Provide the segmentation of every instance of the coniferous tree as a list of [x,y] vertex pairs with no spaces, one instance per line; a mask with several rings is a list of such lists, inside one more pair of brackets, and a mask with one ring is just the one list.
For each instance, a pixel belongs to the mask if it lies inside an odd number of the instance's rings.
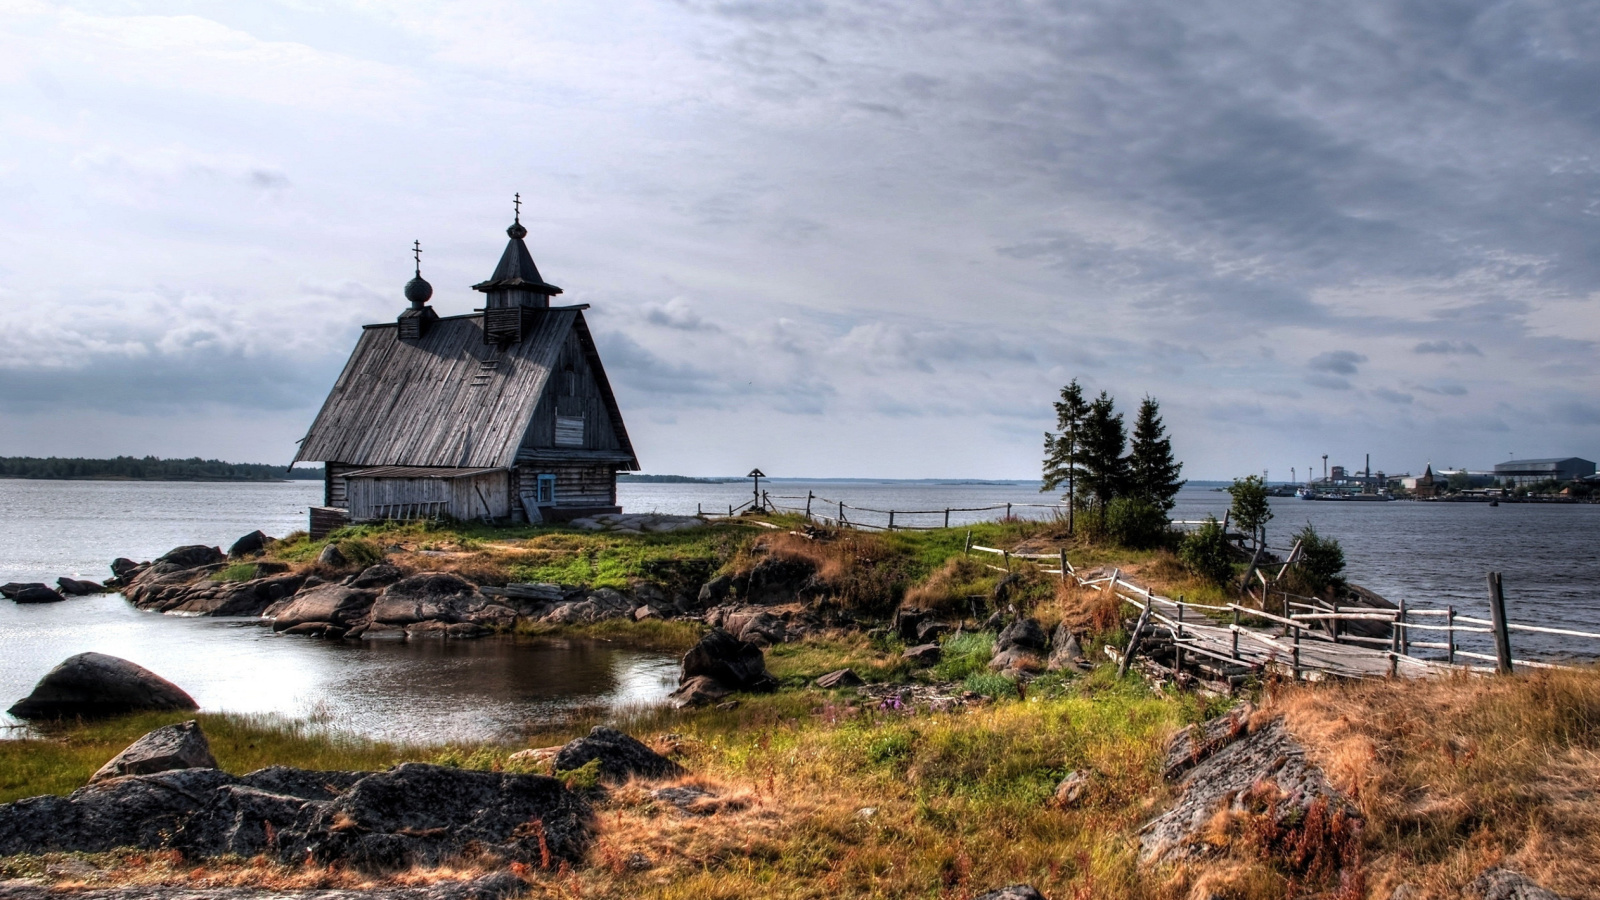
[[1122,414],[1115,412],[1114,401],[1103,391],[1090,404],[1081,429],[1078,444],[1080,471],[1078,477],[1078,494],[1090,505],[1102,512],[1127,486],[1127,459],[1122,455],[1126,445],[1126,434]]
[[1081,467],[1078,462],[1080,433],[1089,411],[1089,406],[1078,383],[1075,379],[1061,389],[1061,399],[1053,404],[1057,414],[1057,433],[1046,432],[1042,491],[1055,491],[1065,484],[1067,489],[1063,497],[1068,503],[1068,520],[1069,534],[1073,527],[1076,502],[1076,481]]
[[1164,513],[1173,509],[1175,496],[1185,482],[1177,477],[1181,474],[1182,463],[1175,461],[1156,400],[1147,396],[1141,404],[1135,423],[1128,462],[1128,496],[1150,503]]

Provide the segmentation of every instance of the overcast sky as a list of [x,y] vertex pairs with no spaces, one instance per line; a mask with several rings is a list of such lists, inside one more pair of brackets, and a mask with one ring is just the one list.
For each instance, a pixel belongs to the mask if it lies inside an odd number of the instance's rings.
[[1509,456],[1600,455],[1600,2],[905,2],[504,2],[64,3],[0,0],[0,454],[216,456],[237,461],[288,462],[363,324],[397,316],[416,238],[440,314],[469,313],[504,246],[513,192],[522,192],[528,244],[543,274],[588,313],[645,471],[658,473],[1011,478],[1034,477],[1058,389],[1074,377],[1131,410],[1146,393],[1159,399],[1188,477],[1217,478],[1331,463],[1419,472],[1425,463],[1486,467]]

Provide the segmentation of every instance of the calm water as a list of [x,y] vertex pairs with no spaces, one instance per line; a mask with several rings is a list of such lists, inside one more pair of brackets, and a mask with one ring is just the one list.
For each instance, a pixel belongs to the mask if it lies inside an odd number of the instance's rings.
[[[70,654],[92,649],[133,659],[185,687],[206,709],[313,716],[339,728],[382,737],[441,740],[504,736],[577,704],[657,703],[673,685],[676,660],[599,645],[537,645],[509,640],[355,645],[280,636],[246,622],[166,617],[134,610],[117,595],[30,607],[0,602],[0,707],[22,697],[45,671]],[[1600,631],[1600,506],[1391,503],[1312,503],[1289,498],[1274,500],[1273,545],[1306,522],[1342,542],[1351,578],[1392,599],[1486,617],[1484,574],[1502,571],[1512,621]],[[305,508],[321,499],[319,483],[219,484],[0,481],[0,581],[47,581],[66,575],[103,579],[116,555],[147,560],[186,542],[226,545],[256,527],[278,536],[305,526]],[[816,496],[860,507],[901,510],[1039,503],[1046,500],[1031,484],[939,484],[816,481],[767,485],[774,496]],[[620,501],[626,510],[684,513],[742,503],[750,497],[749,482],[714,485],[619,485]],[[1595,657],[1600,649],[1594,642],[1517,634],[1513,644],[1518,655]],[[1173,517],[1192,520],[1227,509],[1228,495],[1206,489],[1185,489]],[[896,518],[907,524],[940,524],[941,515]],[[853,520],[880,523],[882,515],[847,510]],[[952,525],[999,513],[952,514]],[[1049,516],[1050,510],[1016,506],[1017,515]]]

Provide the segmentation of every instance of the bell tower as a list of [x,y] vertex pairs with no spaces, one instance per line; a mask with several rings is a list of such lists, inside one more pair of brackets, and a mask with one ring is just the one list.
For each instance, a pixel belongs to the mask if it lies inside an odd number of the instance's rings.
[[501,344],[518,342],[528,333],[539,311],[550,307],[550,297],[563,293],[562,289],[543,280],[523,240],[528,231],[520,222],[520,194],[516,194],[514,201],[514,222],[507,230],[509,241],[491,278],[472,287],[486,294],[486,304],[483,308],[485,342]]

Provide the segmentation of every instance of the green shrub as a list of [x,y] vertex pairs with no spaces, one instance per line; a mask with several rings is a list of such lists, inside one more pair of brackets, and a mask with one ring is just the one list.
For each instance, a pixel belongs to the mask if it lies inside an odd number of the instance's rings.
[[241,562],[229,565],[212,575],[212,580],[220,582],[244,582],[252,580],[256,577],[257,567],[254,562]]
[[1166,541],[1169,527],[1167,516],[1159,507],[1145,500],[1128,497],[1119,497],[1112,500],[1104,512],[1104,530],[1106,537],[1120,545],[1132,549],[1150,549],[1161,545]]
[[1301,557],[1296,569],[1308,588],[1314,591],[1319,591],[1331,585],[1342,583],[1342,573],[1345,567],[1345,558],[1338,539],[1321,537],[1309,522],[1292,537],[1300,543]]
[[381,547],[371,540],[364,538],[351,538],[337,541],[338,550],[352,565],[364,568],[381,562],[384,557]]
[[1015,680],[1000,673],[982,672],[969,675],[963,682],[964,689],[996,700],[1007,699],[1015,699],[1019,696]]
[[1213,516],[1209,516],[1203,525],[1183,538],[1179,547],[1178,556],[1185,566],[1197,575],[1213,584],[1226,585],[1233,577],[1233,565],[1226,534],[1220,522]]
[[941,660],[933,667],[934,674],[941,681],[961,681],[974,674],[986,672],[988,663],[993,656],[993,648],[997,635],[993,632],[966,632],[952,636],[943,643]]

